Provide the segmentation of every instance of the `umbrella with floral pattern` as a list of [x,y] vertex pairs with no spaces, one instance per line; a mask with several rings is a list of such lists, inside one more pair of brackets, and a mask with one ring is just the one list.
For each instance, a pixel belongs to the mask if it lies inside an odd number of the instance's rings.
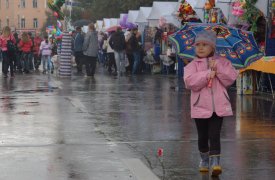
[[232,62],[233,66],[237,68],[242,68],[246,67],[253,62],[261,58],[263,54],[259,49],[255,40],[252,32],[245,31],[235,28],[227,26],[223,24],[201,23],[186,23],[180,30],[169,36],[169,40],[173,43],[178,55],[186,59],[193,59],[195,56],[195,47],[193,46],[196,37],[199,32],[205,30],[211,30],[217,32],[216,53],[223,57],[225,57]]

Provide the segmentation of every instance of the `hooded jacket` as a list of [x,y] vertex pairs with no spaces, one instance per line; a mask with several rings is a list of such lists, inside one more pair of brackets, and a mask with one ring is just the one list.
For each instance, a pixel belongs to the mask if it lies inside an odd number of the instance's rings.
[[213,56],[214,60],[216,60],[217,66],[217,73],[212,82],[212,88],[208,88],[208,77],[211,71],[208,66],[207,58],[196,58],[184,68],[184,81],[187,89],[191,89],[191,118],[210,118],[214,111],[219,117],[229,116],[233,115],[230,99],[227,92],[227,88],[232,85],[237,78],[238,73],[232,65],[230,61],[226,59],[219,56]]

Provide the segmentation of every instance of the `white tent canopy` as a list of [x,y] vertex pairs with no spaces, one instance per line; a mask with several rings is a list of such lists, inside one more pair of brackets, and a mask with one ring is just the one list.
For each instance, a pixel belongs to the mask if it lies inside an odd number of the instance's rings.
[[173,16],[169,14],[167,15],[160,16],[162,17],[160,18],[164,20],[163,21],[167,22],[166,23],[175,25],[176,27],[180,27],[181,24],[179,20]]
[[101,31],[103,28],[103,21],[101,20],[97,20],[96,23],[96,27],[97,31]]
[[117,18],[110,18],[110,28],[111,26],[115,26],[119,25],[119,19]]
[[103,19],[104,25],[104,29],[106,29],[110,27],[111,27],[111,19],[107,18],[105,18]]
[[134,23],[136,22],[137,17],[139,13],[139,10],[129,10],[128,13],[128,17],[127,22]]
[[[153,2],[153,6],[149,16],[147,19],[149,23],[149,26],[153,27],[154,26],[158,26],[159,20],[161,17],[165,15],[165,16],[169,15],[173,16],[173,15],[177,9],[179,5],[179,2]],[[176,18],[175,16],[174,18]]]
[[219,8],[220,8],[220,9],[223,13],[226,19],[229,20],[231,9],[231,3],[227,0],[218,0],[216,3],[216,7]]
[[268,8],[268,0],[258,0],[255,6],[264,13],[265,16],[267,16]]
[[148,22],[147,18],[148,18],[152,9],[152,7],[140,7],[139,13],[137,17],[135,22],[138,23],[146,23]]
[[196,9],[204,8],[204,7],[206,0],[187,0],[187,1],[191,6],[193,8],[198,8]]

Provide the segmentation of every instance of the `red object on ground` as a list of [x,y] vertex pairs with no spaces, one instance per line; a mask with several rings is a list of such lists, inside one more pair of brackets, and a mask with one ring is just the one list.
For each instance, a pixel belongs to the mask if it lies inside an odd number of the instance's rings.
[[164,149],[160,148],[158,150],[158,156],[161,157],[163,156],[163,150]]

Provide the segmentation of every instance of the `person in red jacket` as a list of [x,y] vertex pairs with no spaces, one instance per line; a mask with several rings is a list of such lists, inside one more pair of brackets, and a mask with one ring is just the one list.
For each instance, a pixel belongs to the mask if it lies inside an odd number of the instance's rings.
[[13,64],[15,56],[14,57],[14,53],[8,51],[8,49],[7,42],[10,41],[15,44],[16,42],[16,41],[13,35],[12,35],[10,27],[7,26],[3,28],[3,33],[0,37],[0,48],[2,51],[3,60],[2,67],[2,71],[4,75],[5,78],[7,78],[8,74],[9,67],[10,69],[11,77],[14,77],[14,68]]
[[30,72],[29,69],[30,65],[29,67],[29,62],[31,62],[31,57],[32,59],[31,53],[33,44],[32,41],[29,36],[26,32],[23,32],[21,38],[21,39],[18,46],[19,46],[19,47],[22,51],[22,55],[21,59],[22,67],[24,67],[24,71],[25,73],[29,73]]

